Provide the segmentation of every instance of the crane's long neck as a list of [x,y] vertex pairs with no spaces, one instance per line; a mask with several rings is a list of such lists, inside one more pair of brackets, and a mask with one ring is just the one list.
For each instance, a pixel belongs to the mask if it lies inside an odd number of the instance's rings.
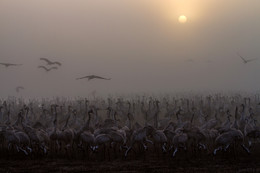
[[63,128],[63,129],[67,128],[69,120],[71,116],[71,110],[69,108],[69,114],[65,124]]
[[[85,115],[89,114],[88,113],[89,109],[88,100],[86,100],[85,103]],[[83,118],[85,122],[85,116]]]
[[148,110],[149,112],[151,109],[152,101],[149,101]]
[[128,112],[132,111],[131,110],[131,103],[128,103],[129,107],[128,105]]
[[144,107],[144,103],[142,101],[141,106],[141,111],[144,115],[146,112]]
[[88,113],[89,117],[86,124],[88,129],[90,126],[91,117],[91,113]]
[[98,117],[98,112],[97,108],[94,109],[95,113],[95,124],[97,125],[99,123],[98,120],[99,122]]
[[190,122],[191,122],[192,125],[193,121],[195,113],[193,111],[192,117]]
[[190,102],[188,98],[187,100],[187,101],[186,105],[187,103],[186,107],[187,105],[187,110],[190,111]]
[[28,115],[29,113],[29,108],[27,108],[26,111],[26,115],[25,116],[27,124],[29,121]]
[[237,122],[238,114],[238,108],[236,106],[235,113],[235,122]]
[[7,116],[7,121],[10,122],[10,111],[8,111]]
[[53,110],[52,108],[52,110],[54,114],[54,129],[56,133],[57,125],[57,114],[56,105]]
[[182,123],[182,122],[179,116],[180,114],[180,110],[178,110],[176,114],[176,117],[179,124]]
[[133,114],[135,114],[136,108],[136,104],[134,102],[133,104]]
[[168,113],[169,111],[169,104],[170,103],[166,102],[166,109]]
[[118,126],[118,123],[116,118],[117,112],[115,111],[113,116],[116,126]]
[[230,115],[231,117],[230,113],[228,113],[227,120],[229,123],[230,121]]
[[109,97],[108,102],[108,107],[111,107],[112,103],[111,104],[111,99]]
[[215,119],[218,120],[218,111],[216,111],[214,117],[215,115]]
[[110,118],[112,110],[113,109],[109,107],[107,110],[107,118]]
[[2,111],[2,107],[0,107],[0,123],[2,123],[3,119],[3,118],[2,115],[3,117]]
[[63,106],[60,106],[60,117],[63,117]]
[[79,111],[81,114],[82,110],[82,101],[79,101]]
[[7,104],[5,101],[3,105],[4,107],[4,111],[7,112],[8,111]]
[[128,128],[131,129],[132,127],[132,123],[130,117],[130,113],[127,114],[128,124]]
[[[13,124],[17,126],[21,123],[22,113],[22,112],[19,112],[18,115],[16,122]],[[8,114],[10,114],[9,111]],[[23,124],[22,123],[22,125],[23,125]]]
[[245,119],[245,107],[246,106],[242,105],[242,110],[240,119],[243,120]]

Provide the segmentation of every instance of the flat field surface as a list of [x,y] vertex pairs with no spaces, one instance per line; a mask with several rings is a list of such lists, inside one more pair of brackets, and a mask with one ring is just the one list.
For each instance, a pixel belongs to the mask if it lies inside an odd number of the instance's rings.
[[220,153],[218,156],[200,156],[187,158],[179,154],[177,158],[172,158],[168,155],[164,156],[160,156],[154,155],[147,153],[145,159],[143,156],[137,157],[132,156],[132,157],[126,159],[120,158],[108,160],[100,160],[96,158],[93,158],[89,160],[84,158],[80,159],[78,158],[74,159],[60,158],[23,158],[20,156],[16,156],[5,158],[7,159],[1,158],[0,161],[0,172],[70,172],[147,172],[151,173],[156,172],[209,172],[211,173],[216,172],[222,173],[229,172],[260,172],[260,157],[259,153],[253,153],[250,155],[242,154],[237,157],[233,157],[232,155],[224,155]]

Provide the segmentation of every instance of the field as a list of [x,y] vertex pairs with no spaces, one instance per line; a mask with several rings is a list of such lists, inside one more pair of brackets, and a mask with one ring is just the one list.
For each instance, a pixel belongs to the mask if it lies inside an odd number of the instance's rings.
[[217,172],[221,173],[230,172],[238,172],[242,173],[249,172],[260,172],[260,152],[255,152],[250,155],[248,155],[242,152],[237,157],[233,157],[230,153],[226,154],[227,153],[220,154],[216,157],[210,156],[199,156],[187,158],[184,157],[183,153],[178,156],[178,158],[172,158],[168,156],[160,156],[150,155],[147,152],[146,159],[142,156],[123,159],[120,158],[109,161],[105,160],[101,161],[96,158],[89,160],[81,158],[66,159],[62,158],[27,158],[23,158],[18,156],[7,159],[0,159],[0,172],[70,172],[151,172],[149,173],[161,172],[212,172],[210,173]]
[[1,109],[0,148],[0,172],[150,172],[218,172],[222,173],[229,172],[260,172],[260,139],[259,116],[260,108],[259,99],[251,103],[250,98],[243,98],[223,97],[216,96],[212,101],[210,97],[192,97],[188,99],[168,99],[164,98],[156,99],[148,98],[143,100],[121,101],[109,99],[107,103],[103,100],[66,100],[42,101],[36,100],[26,106],[23,102],[15,104],[10,100],[3,102]]

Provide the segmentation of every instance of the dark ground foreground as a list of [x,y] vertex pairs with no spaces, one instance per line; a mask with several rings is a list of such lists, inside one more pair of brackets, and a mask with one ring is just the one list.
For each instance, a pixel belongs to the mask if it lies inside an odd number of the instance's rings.
[[193,154],[190,152],[179,151],[175,158],[171,158],[171,153],[165,154],[160,153],[159,155],[152,151],[152,149],[147,151],[144,158],[144,153],[135,154],[132,151],[126,159],[122,156],[115,156],[111,150],[111,161],[107,158],[103,159],[103,152],[97,153],[88,158],[82,152],[76,154],[77,157],[74,156],[70,157],[67,155],[51,155],[51,154],[43,156],[25,156],[21,153],[18,155],[10,155],[8,153],[0,152],[0,173],[5,172],[31,172],[35,173],[50,172],[121,172],[147,172],[151,173],[160,172],[171,172],[178,173],[195,172],[204,173],[208,172],[213,173],[228,173],[232,172],[245,173],[247,172],[260,173],[260,143],[256,143],[252,149],[251,154],[247,154],[240,146],[234,153],[235,150],[230,150],[224,153],[220,152],[215,156],[212,154],[201,153]]
[[76,159],[71,160],[65,159],[50,159],[46,158],[38,159],[18,159],[14,159],[14,158],[6,160],[2,159],[0,161],[0,172],[151,172],[149,173],[158,172],[219,172],[223,173],[228,172],[260,172],[260,158],[255,155],[245,156],[237,158],[231,158],[221,155],[223,156],[212,157],[214,156],[199,158],[199,157],[192,159],[175,159],[167,157],[160,159],[157,157],[142,159],[144,158],[134,159],[115,159],[112,161],[91,161]]

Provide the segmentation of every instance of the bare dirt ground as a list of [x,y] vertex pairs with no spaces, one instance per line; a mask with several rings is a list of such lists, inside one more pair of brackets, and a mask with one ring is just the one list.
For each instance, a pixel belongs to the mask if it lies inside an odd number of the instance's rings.
[[222,173],[231,172],[238,172],[242,173],[249,172],[260,172],[260,157],[259,153],[253,153],[249,155],[243,153],[235,157],[232,155],[225,155],[220,153],[218,156],[201,156],[201,155],[194,157],[183,157],[180,153],[178,158],[172,158],[168,155],[164,156],[160,156],[149,154],[147,153],[145,159],[143,156],[137,157],[132,157],[125,159],[120,158],[103,161],[96,158],[88,160],[83,158],[79,159],[56,158],[45,157],[39,158],[24,158],[20,156],[14,157],[8,157],[8,159],[0,158],[0,172],[70,172],[147,172],[151,173],[160,172],[175,172],[179,173],[184,172],[218,172]]

